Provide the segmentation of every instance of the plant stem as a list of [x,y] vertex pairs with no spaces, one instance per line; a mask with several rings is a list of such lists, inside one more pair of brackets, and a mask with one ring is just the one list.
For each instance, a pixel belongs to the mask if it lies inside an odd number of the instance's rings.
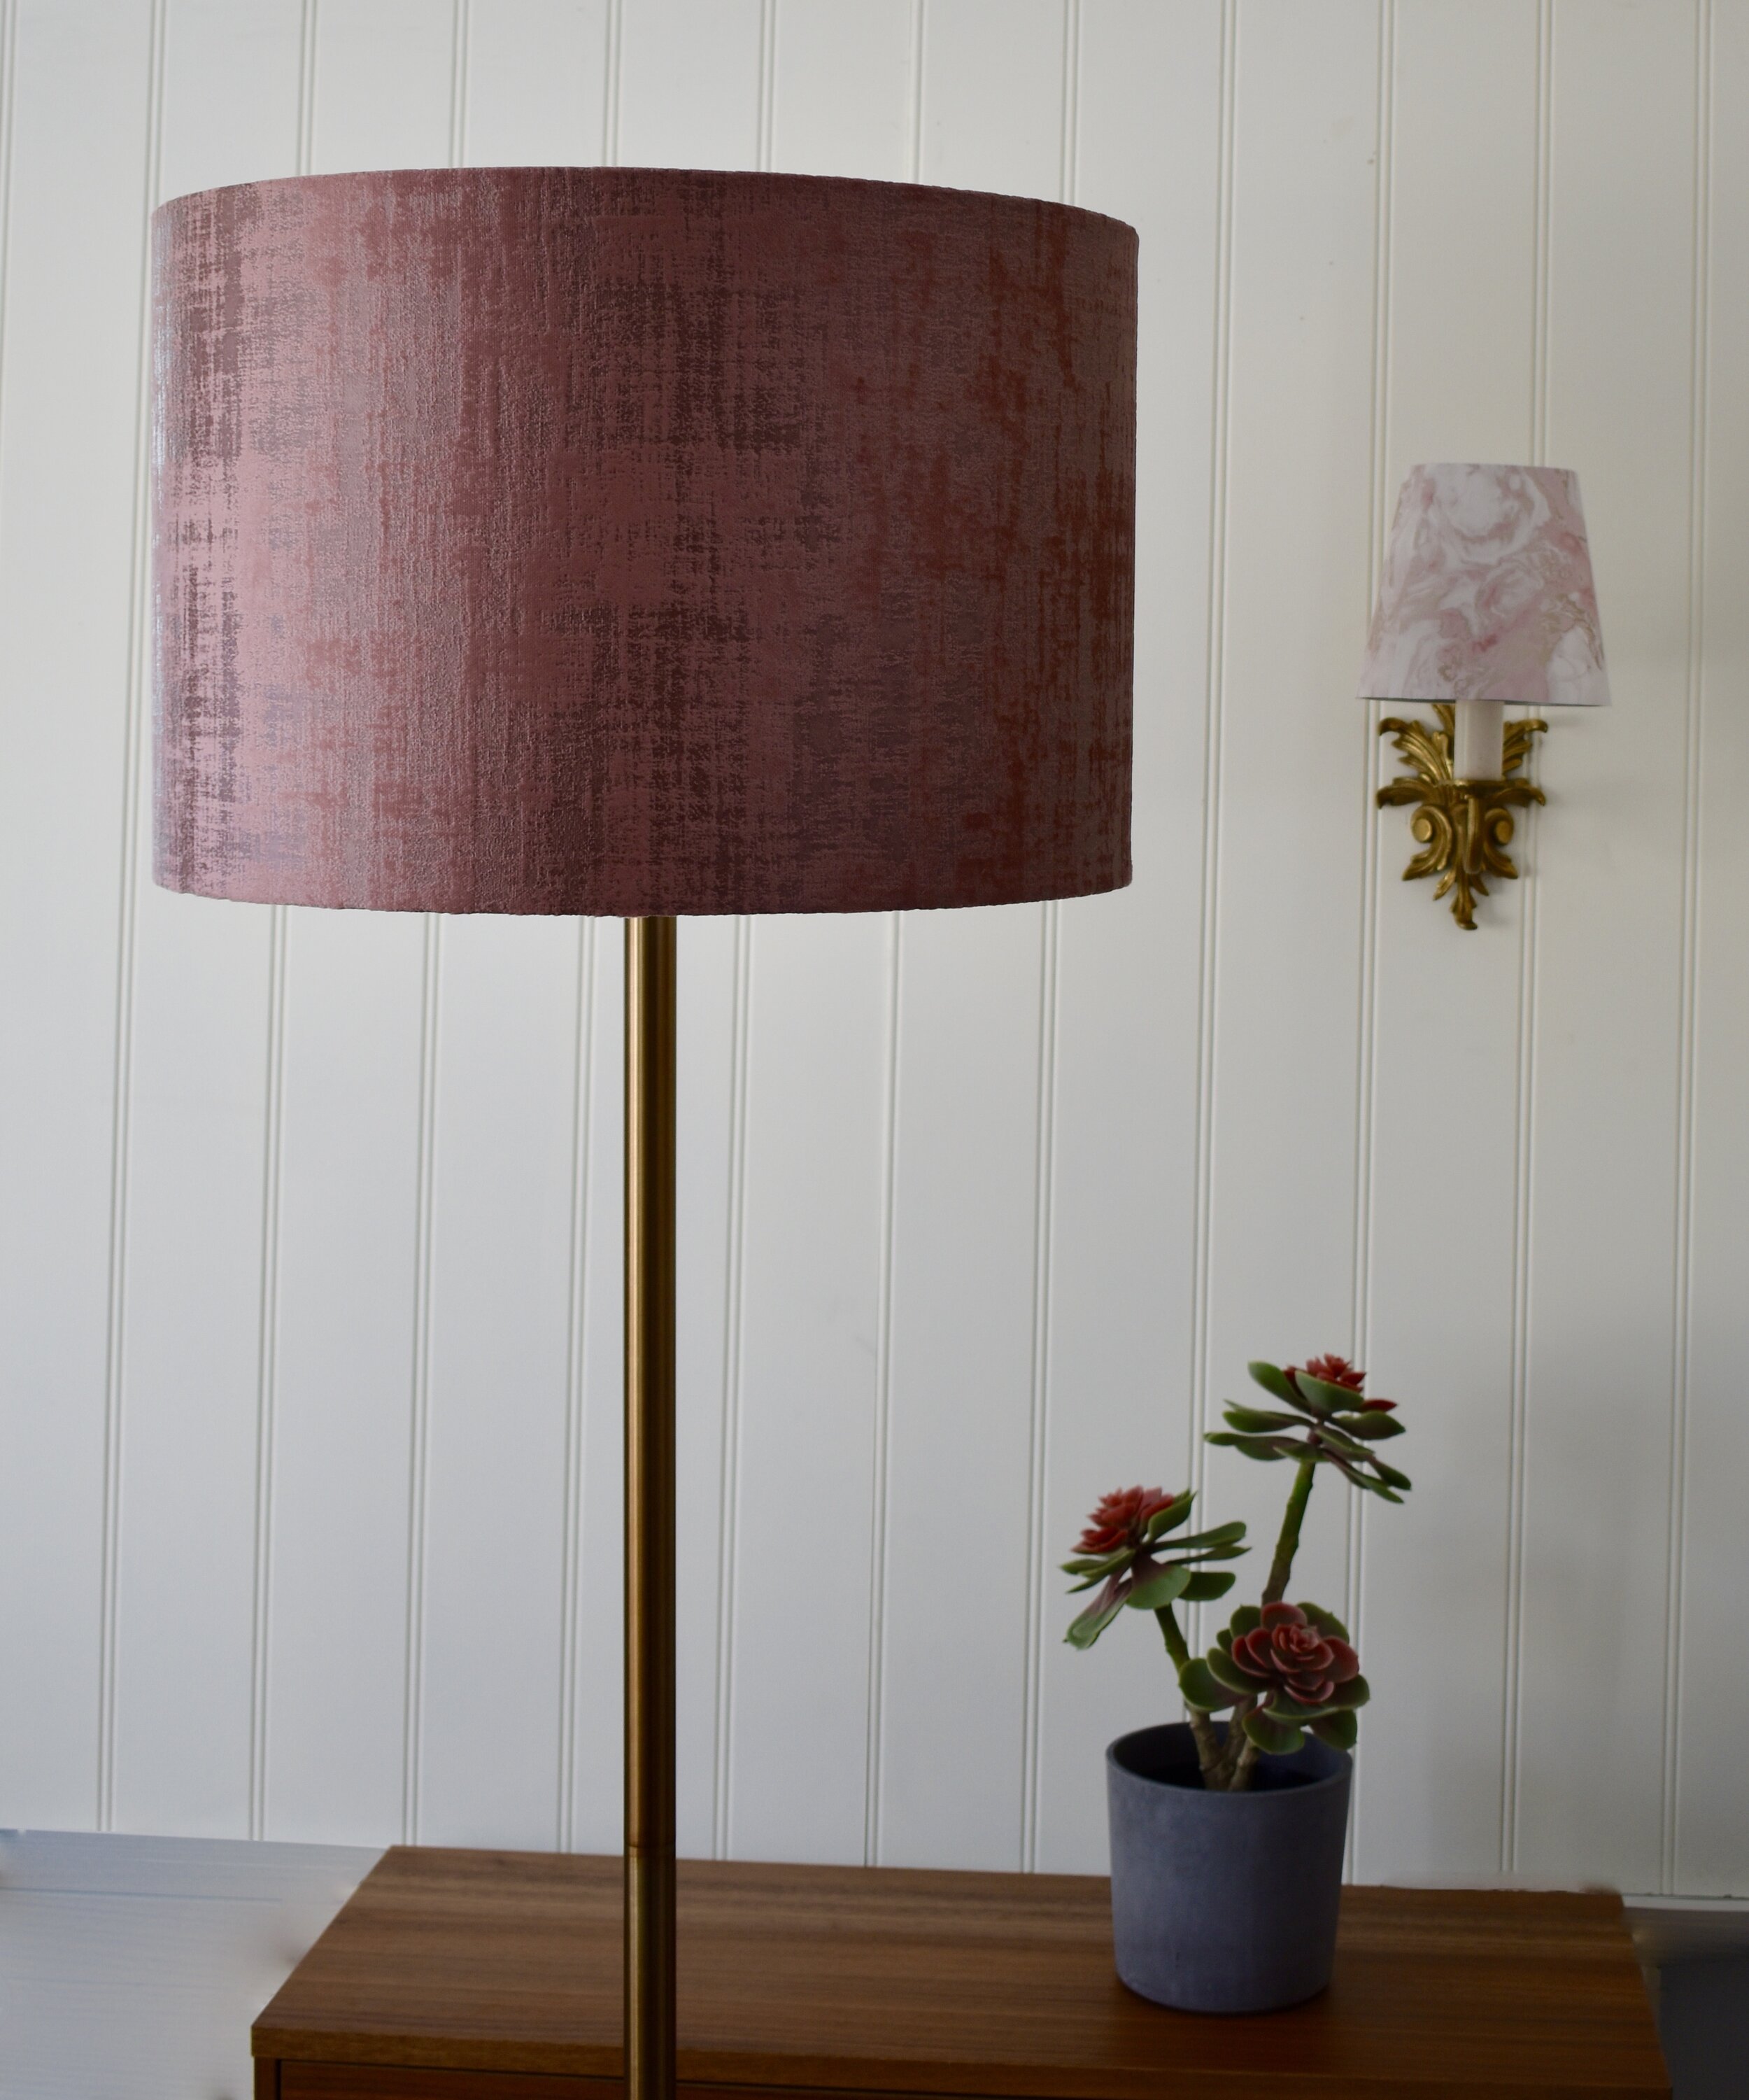
[[1261,1599],[1265,1605],[1283,1600],[1300,1538],[1301,1527],[1311,1489],[1317,1462],[1310,1458],[1302,1461],[1289,1498],[1268,1579]]
[[1228,1714],[1225,1741],[1222,1748],[1219,1771],[1216,1785],[1216,1790],[1233,1790],[1236,1782],[1235,1776],[1241,1754],[1249,1741],[1243,1731],[1244,1718],[1254,1708],[1255,1701],[1247,1696],[1240,1700]]
[[[1261,1599],[1264,1606],[1283,1600],[1291,1573],[1318,1461],[1308,1458],[1301,1462],[1289,1498],[1268,1578]],[[1248,1790],[1259,1751],[1243,1730],[1242,1721],[1255,1702],[1241,1700],[1230,1722],[1225,1754],[1225,1789],[1234,1791]]]
[[[1206,1780],[1219,1769],[1223,1756],[1222,1746],[1206,1714],[1187,1705],[1186,1711],[1198,1754],[1200,1767]],[[1192,1660],[1185,1637],[1177,1621],[1170,1604],[1157,1608],[1156,1613],[1167,1650],[1177,1670],[1183,1670]]]
[[1257,1747],[1249,1736],[1243,1736],[1241,1749],[1229,1783],[1229,1790],[1248,1790],[1258,1754]]

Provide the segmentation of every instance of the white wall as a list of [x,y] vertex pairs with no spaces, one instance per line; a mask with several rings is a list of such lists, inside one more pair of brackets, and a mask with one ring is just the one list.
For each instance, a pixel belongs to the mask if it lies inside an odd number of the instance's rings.
[[[1247,1359],[1353,1347],[1405,1407],[1411,1504],[1356,1511],[1319,1485],[1303,1587],[1355,1616],[1377,1696],[1364,1729],[1355,1866],[1362,1878],[1525,1875],[1701,1894],[1745,1890],[1749,1317],[1749,0],[5,0],[0,458],[0,1823],[319,1839],[613,1846],[618,1819],[618,928],[266,911],[157,893],[145,867],[141,291],[148,207],[186,189],[309,169],[542,159],[776,167],[1064,195],[1140,227],[1143,284],[1136,886],[1117,898],[954,916],[690,924],[683,930],[683,1843],[740,1855],[1064,1868],[1103,1864],[1102,1744],[1174,1705],[1151,1629],[1126,1622],[1088,1657],[1063,1648],[1062,1558],[1090,1500],[1117,1481],[1203,1482],[1213,1514],[1271,1522],[1285,1480],[1197,1442]],[[1369,809],[1384,761],[1353,684],[1387,509],[1406,465],[1424,457],[1549,459],[1583,474],[1617,706],[1557,722],[1535,761],[1551,800],[1522,836],[1531,870],[1465,935],[1399,872],[1407,827]]]

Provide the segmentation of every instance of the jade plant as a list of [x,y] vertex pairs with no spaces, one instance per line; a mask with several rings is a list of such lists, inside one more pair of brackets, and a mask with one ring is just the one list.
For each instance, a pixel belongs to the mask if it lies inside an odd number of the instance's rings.
[[[1178,1678],[1205,1789],[1227,1791],[1247,1789],[1260,1754],[1289,1755],[1303,1746],[1308,1733],[1336,1749],[1351,1749],[1357,1737],[1356,1712],[1370,1695],[1346,1628],[1334,1614],[1308,1601],[1284,1601],[1317,1470],[1332,1465],[1355,1488],[1399,1503],[1411,1482],[1380,1457],[1374,1446],[1403,1432],[1393,1401],[1365,1396],[1364,1374],[1340,1356],[1319,1356],[1297,1367],[1252,1362],[1249,1374],[1279,1408],[1224,1404],[1225,1427],[1205,1439],[1262,1462],[1292,1461],[1297,1469],[1260,1603],[1240,1606],[1203,1657],[1192,1657],[1175,1607],[1220,1598],[1235,1584],[1235,1574],[1208,1564],[1244,1555],[1246,1525],[1239,1520],[1192,1533],[1183,1532],[1196,1496],[1139,1487],[1115,1491],[1100,1500],[1064,1571],[1077,1578],[1072,1588],[1096,1593],[1068,1630],[1070,1643],[1087,1648],[1126,1608],[1153,1612]],[[1212,1718],[1227,1714],[1224,1731]]]

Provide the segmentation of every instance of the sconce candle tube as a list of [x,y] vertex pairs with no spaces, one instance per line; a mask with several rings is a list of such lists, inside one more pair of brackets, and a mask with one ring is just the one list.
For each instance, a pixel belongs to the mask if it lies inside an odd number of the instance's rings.
[[1504,701],[1474,699],[1456,704],[1455,714],[1453,769],[1456,778],[1464,780],[1499,780],[1504,776]]

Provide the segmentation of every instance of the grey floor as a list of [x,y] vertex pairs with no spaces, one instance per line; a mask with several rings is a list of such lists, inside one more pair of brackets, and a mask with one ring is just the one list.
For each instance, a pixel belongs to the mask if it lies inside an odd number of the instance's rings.
[[377,1851],[355,1848],[29,1833],[0,1833],[0,2100],[249,2100],[253,2089],[248,2036],[252,2019],[375,1861]]
[[[252,2018],[372,1864],[377,1853],[357,1848],[0,1832],[0,2100],[249,2100],[249,2030]],[[1694,1921],[1665,1912],[1635,1916],[1642,1956],[1657,1962],[1661,2031],[1677,2100],[1747,2100],[1749,2087],[1749,1917],[1740,1912]]]

